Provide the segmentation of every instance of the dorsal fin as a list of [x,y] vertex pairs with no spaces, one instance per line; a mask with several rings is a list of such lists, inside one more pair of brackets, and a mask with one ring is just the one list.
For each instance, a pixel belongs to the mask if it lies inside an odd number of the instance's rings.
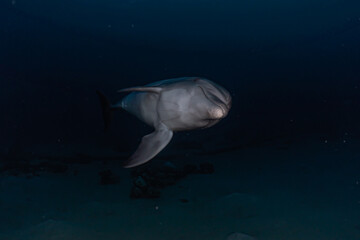
[[143,86],[141,87],[134,87],[122,89],[117,91],[118,92],[134,92],[132,91],[141,92],[149,92],[160,93],[162,89],[161,87],[149,87]]

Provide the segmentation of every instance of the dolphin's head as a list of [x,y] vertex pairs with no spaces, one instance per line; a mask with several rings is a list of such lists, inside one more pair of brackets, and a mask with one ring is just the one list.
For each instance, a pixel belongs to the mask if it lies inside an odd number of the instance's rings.
[[198,86],[202,91],[205,97],[210,103],[209,107],[207,107],[206,119],[208,122],[205,127],[209,127],[212,126],[227,116],[230,109],[232,101],[230,93],[225,89],[219,85],[211,81],[204,79],[199,78],[195,80]]
[[221,119],[226,117],[231,107],[232,101],[232,99],[230,93],[225,89],[219,85],[209,80],[205,79],[196,79],[196,81],[198,85],[202,90],[205,96],[210,102],[214,104],[214,107],[210,108],[209,110],[210,118],[215,120],[216,119]]

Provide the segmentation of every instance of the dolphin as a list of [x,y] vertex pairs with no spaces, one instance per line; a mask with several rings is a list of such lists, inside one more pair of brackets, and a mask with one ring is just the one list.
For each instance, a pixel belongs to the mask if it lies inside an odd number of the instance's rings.
[[129,168],[143,164],[149,161],[165,148],[172,138],[173,132],[190,130],[210,127],[214,125],[222,119],[226,117],[231,107],[231,96],[228,91],[219,85],[205,78],[193,77],[184,77],[178,78],[168,79],[137,87],[132,87],[119,90],[118,93],[131,92],[119,102],[113,105],[109,101],[102,92],[97,91],[102,106],[105,128],[108,128],[111,118],[112,111],[118,109],[123,109],[129,112],[148,125],[154,128],[153,132],[143,137],[139,146],[126,162],[123,166]]

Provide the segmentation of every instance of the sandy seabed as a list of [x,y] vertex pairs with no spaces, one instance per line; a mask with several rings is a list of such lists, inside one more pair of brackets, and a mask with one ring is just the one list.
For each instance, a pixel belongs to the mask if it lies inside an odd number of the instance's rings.
[[[243,149],[223,153],[199,156],[193,155],[181,160],[190,163],[209,162],[214,165],[215,173],[205,175],[190,175],[173,185],[163,189],[160,198],[152,199],[130,199],[129,194],[132,183],[129,169],[122,169],[118,162],[113,161],[105,165],[99,162],[69,165],[69,171],[59,174],[45,173],[30,177],[22,174],[15,176],[5,173],[0,176],[0,240],[91,240],[96,239],[119,240],[225,240],[231,232],[240,232],[254,237],[259,240],[360,240],[360,143],[326,142],[319,140],[289,144],[285,146],[273,145]],[[104,185],[99,184],[99,170],[110,169],[120,178],[118,184]]]

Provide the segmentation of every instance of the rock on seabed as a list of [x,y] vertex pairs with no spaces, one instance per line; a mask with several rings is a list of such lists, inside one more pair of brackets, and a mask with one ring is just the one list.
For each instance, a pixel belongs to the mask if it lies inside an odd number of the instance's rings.
[[242,233],[234,232],[236,233],[232,233],[225,239],[228,240],[257,240],[257,239],[248,235]]

